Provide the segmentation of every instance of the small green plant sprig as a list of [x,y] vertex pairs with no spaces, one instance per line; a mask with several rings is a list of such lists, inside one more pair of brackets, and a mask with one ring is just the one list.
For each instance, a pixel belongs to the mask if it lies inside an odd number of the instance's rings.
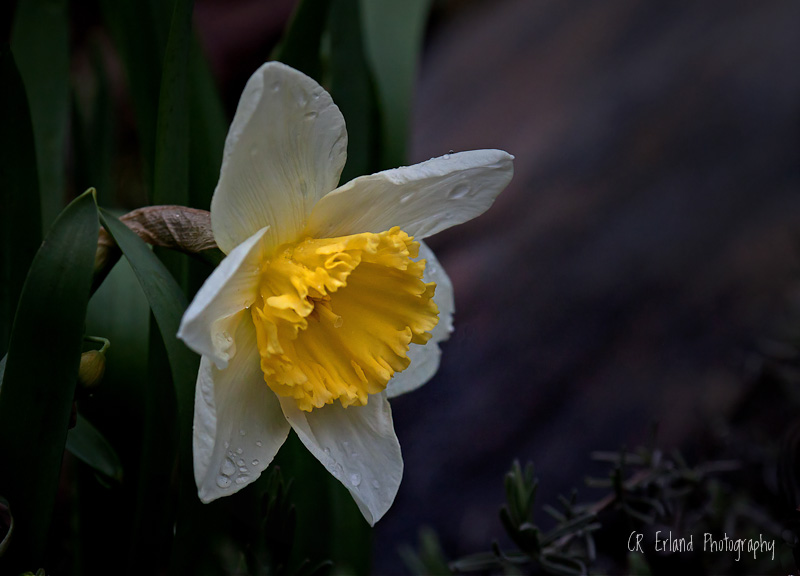
[[427,529],[420,532],[419,552],[406,548],[400,552],[412,573],[443,574],[477,573],[574,575],[587,574],[597,559],[597,546],[595,538],[601,528],[610,529],[621,520],[630,529],[652,525],[658,521],[680,521],[694,525],[707,520],[713,522],[714,506],[709,504],[719,488],[715,475],[739,469],[737,461],[712,461],[691,468],[679,452],[674,452],[667,457],[660,449],[643,447],[635,451],[595,452],[591,457],[596,461],[609,463],[611,467],[606,478],[587,478],[590,487],[610,489],[601,499],[585,504],[577,504],[577,491],[573,491],[570,497],[559,496],[560,509],[549,505],[544,505],[543,510],[556,521],[555,526],[546,532],[533,521],[534,505],[538,483],[532,462],[523,467],[516,460],[505,477],[506,504],[500,509],[500,519],[507,534],[518,548],[514,550],[504,550],[494,541],[490,551],[478,553],[448,562],[433,530]]

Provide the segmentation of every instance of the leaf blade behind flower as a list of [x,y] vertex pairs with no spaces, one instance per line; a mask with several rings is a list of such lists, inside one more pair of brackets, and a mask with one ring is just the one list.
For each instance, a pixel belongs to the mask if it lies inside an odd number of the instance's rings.
[[430,0],[360,0],[367,58],[375,78],[378,96],[381,106],[382,133],[381,168],[392,168],[406,164],[406,152],[409,128],[411,105],[419,55],[425,25],[430,6]]
[[0,398],[0,490],[14,508],[16,523],[14,541],[8,551],[10,565],[19,567],[41,565],[58,482],[80,360],[82,339],[98,234],[97,214],[92,194],[87,192],[71,203],[58,217],[34,258],[17,307]]
[[70,113],[68,23],[66,0],[23,0],[18,3],[12,33],[12,49],[27,91],[35,138],[35,143],[40,189],[43,227],[49,227],[64,206],[66,143],[67,128]]
[[6,45],[0,51],[0,116],[3,129],[0,133],[0,234],[0,326],[0,353],[6,353],[15,309],[31,262],[41,241],[41,224],[39,188],[33,130],[25,89],[11,51]]

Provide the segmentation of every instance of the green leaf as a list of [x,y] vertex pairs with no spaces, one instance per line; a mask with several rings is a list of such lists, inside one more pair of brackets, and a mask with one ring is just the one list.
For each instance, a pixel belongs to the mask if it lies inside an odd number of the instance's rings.
[[70,429],[67,435],[66,448],[76,457],[104,476],[118,482],[122,481],[123,472],[121,463],[115,451],[102,434],[87,420],[79,414],[74,428]]
[[283,40],[273,53],[273,59],[278,60],[303,72],[322,84],[323,69],[321,55],[321,43],[329,12],[330,0],[302,0],[297,6]]
[[412,98],[420,49],[425,25],[430,6],[430,0],[360,0],[367,56],[373,72],[381,108],[382,129],[381,168],[391,168],[405,164]]
[[25,89],[10,50],[6,46],[0,50],[0,121],[3,127],[0,131],[0,223],[0,353],[6,353],[14,314],[28,269],[41,241],[41,227],[39,190],[33,132]]
[[187,205],[189,197],[188,188],[189,148],[189,111],[187,91],[190,48],[192,39],[191,30],[192,0],[176,0],[163,63],[157,119],[153,203]]
[[159,329],[169,363],[177,403],[178,421],[179,471],[181,475],[181,489],[179,495],[179,518],[176,530],[176,542],[173,548],[173,573],[189,573],[186,569],[193,561],[191,544],[198,545],[202,534],[199,530],[200,520],[203,512],[198,512],[199,503],[194,486],[192,471],[192,427],[195,384],[199,366],[199,357],[188,349],[176,336],[182,316],[187,306],[186,298],[175,280],[163,264],[139,237],[113,216],[101,209],[100,216],[102,224],[112,236],[131,265],[147,298]]
[[102,48],[96,42],[92,47],[90,55],[94,80],[94,89],[87,93],[83,85],[73,86],[73,138],[75,159],[74,164],[74,181],[78,189],[95,188],[97,192],[98,203],[107,206],[112,205],[115,194],[112,188],[112,170],[116,149],[114,108],[109,80],[103,61]]
[[[153,192],[153,205],[189,205],[189,107],[187,89],[192,38],[191,29],[193,0],[175,0],[162,69],[157,122]],[[185,256],[174,252],[160,251],[163,262],[184,289],[187,284],[188,263]]]
[[[151,510],[141,505],[139,497],[146,477],[149,482],[161,481],[161,493],[171,495],[164,487],[169,484],[170,476],[153,478],[147,468],[151,465],[143,449],[142,427],[145,387],[151,382],[148,373],[148,341],[151,319],[149,305],[127,260],[122,257],[91,298],[87,312],[86,333],[107,337],[113,343],[106,355],[106,371],[101,385],[96,388],[92,396],[79,402],[80,412],[92,422],[110,442],[119,456],[125,473],[124,482],[110,490],[104,489],[97,481],[97,475],[84,467],[77,475],[77,510],[80,545],[76,545],[75,553],[81,564],[75,574],[104,574],[110,565],[121,562],[128,570],[117,570],[119,575],[152,573],[155,567],[136,564],[139,558],[151,558],[169,544],[169,538],[158,548],[155,533],[157,518],[152,514],[142,520],[142,538],[138,538],[138,514],[147,514]],[[161,392],[173,396],[168,366],[164,369],[166,386]]]
[[172,1],[148,0],[99,0],[100,8],[124,67],[134,111],[143,164],[145,185],[151,190],[155,162],[156,134],[162,67],[173,5]]
[[219,177],[225,140],[229,124],[213,77],[198,43],[195,38],[191,53],[191,90],[189,96],[190,118],[190,141],[189,206],[209,210],[211,199]]
[[20,0],[17,5],[12,35],[12,49],[27,91],[35,137],[36,152],[42,205],[42,225],[48,228],[64,205],[66,136],[70,110],[69,97],[69,58],[67,0]]
[[178,406],[181,442],[189,442],[191,438],[195,383],[199,366],[199,358],[182,343],[176,337],[180,322],[187,305],[187,301],[179,286],[162,263],[138,236],[107,211],[100,209],[100,218],[103,225],[113,238],[130,264],[148,301],[156,321],[167,352]]
[[92,194],[87,192],[71,203],[56,220],[34,259],[20,297],[13,328],[0,398],[0,492],[8,499],[15,512],[16,527],[14,541],[8,551],[12,564],[40,565],[53,509],[79,366],[84,323],[91,282],[98,232],[97,214]]
[[330,12],[329,27],[331,46],[330,67],[331,95],[345,117],[348,137],[347,162],[342,174],[341,182],[347,182],[358,176],[379,171],[378,152],[379,148],[379,115],[372,75],[364,51],[359,0],[332,0]]

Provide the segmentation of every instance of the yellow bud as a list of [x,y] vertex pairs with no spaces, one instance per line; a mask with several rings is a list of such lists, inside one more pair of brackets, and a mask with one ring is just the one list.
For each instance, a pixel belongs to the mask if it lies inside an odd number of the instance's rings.
[[105,372],[105,356],[103,352],[96,350],[91,350],[83,353],[81,356],[78,379],[79,384],[85,388],[95,388],[101,381]]

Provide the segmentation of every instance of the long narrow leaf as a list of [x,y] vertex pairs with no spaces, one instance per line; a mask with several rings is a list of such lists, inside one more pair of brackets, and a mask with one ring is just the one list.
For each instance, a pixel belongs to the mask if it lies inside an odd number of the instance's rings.
[[361,5],[368,60],[371,64],[381,105],[382,129],[382,168],[396,167],[406,163],[406,153],[412,96],[424,28],[431,0],[359,0]]
[[112,215],[101,208],[100,218],[103,225],[112,236],[129,262],[146,296],[159,328],[168,355],[179,412],[181,442],[188,441],[191,437],[191,424],[193,415],[194,389],[199,363],[199,357],[189,350],[176,336],[182,316],[187,306],[187,300],[174,278],[143,241],[134,233]]
[[34,259],[21,295],[15,318],[0,398],[0,489],[15,511],[15,536],[8,552],[12,569],[37,565],[41,562],[53,507],[79,366],[84,323],[91,282],[98,231],[97,214],[92,194],[87,192],[70,204],[57,219]]
[[4,354],[7,349],[15,309],[30,264],[41,241],[41,227],[39,190],[33,132],[25,89],[10,50],[6,47],[0,50],[0,130],[0,213],[0,354]]
[[103,225],[112,236],[131,265],[147,298],[159,329],[168,357],[177,404],[178,418],[179,467],[182,477],[179,508],[181,516],[178,522],[172,568],[174,573],[186,573],[187,565],[192,563],[191,548],[187,544],[196,528],[196,518],[200,504],[193,488],[191,450],[194,390],[199,364],[199,357],[188,349],[176,336],[181,318],[187,305],[186,298],[175,280],[163,264],[149,249],[143,241],[118,220],[101,209],[100,215]]
[[63,207],[64,197],[66,136],[70,110],[69,99],[69,58],[67,0],[19,0],[17,7],[12,35],[12,49],[27,91],[34,131],[42,206],[42,224],[48,228]]
[[188,205],[189,134],[189,111],[187,91],[190,49],[192,43],[191,28],[192,0],[176,0],[163,63],[157,119],[153,204]]
[[[174,5],[168,39],[165,51],[161,78],[156,133],[155,164],[152,199],[154,204],[189,205],[189,106],[187,89],[192,38],[191,30],[192,0],[177,0]],[[184,255],[166,251],[160,252],[166,266],[184,289],[187,285],[187,260]]]
[[98,0],[100,8],[124,67],[135,115],[140,147],[143,158],[144,180],[148,189],[152,190],[152,179],[154,171],[159,94],[162,71],[163,57],[166,45],[173,2],[154,0]]
[[118,482],[122,481],[123,472],[120,460],[113,448],[99,431],[87,420],[79,414],[74,428],[70,429],[67,435],[66,448],[76,457],[104,476]]
[[346,182],[358,176],[375,172],[380,169],[378,160],[379,132],[379,115],[371,70],[367,62],[362,34],[361,12],[358,0],[332,0],[329,22],[331,45],[330,70],[331,92],[333,99],[341,110],[346,120],[348,137],[347,162],[342,174],[341,181]]
[[228,127],[228,121],[215,82],[205,58],[195,38],[190,57],[191,77],[191,88],[189,96],[190,122],[190,141],[189,206],[209,210],[212,195],[219,177],[224,145]]
[[273,54],[274,58],[303,72],[321,83],[323,74],[321,54],[321,39],[326,26],[329,10],[330,0],[302,0],[295,10],[284,38]]

